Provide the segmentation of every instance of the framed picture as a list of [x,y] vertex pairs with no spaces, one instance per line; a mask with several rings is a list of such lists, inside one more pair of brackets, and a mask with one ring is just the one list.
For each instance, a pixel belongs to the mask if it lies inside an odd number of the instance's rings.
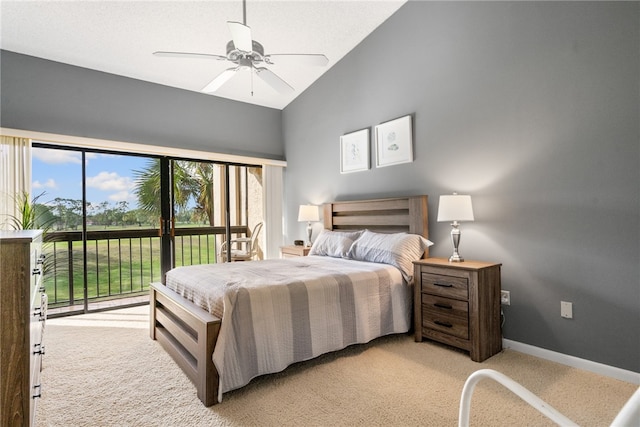
[[340,137],[340,156],[341,160],[340,173],[347,173],[368,170],[370,166],[369,141],[370,141],[369,128],[347,134]]
[[411,162],[413,161],[412,140],[412,117],[409,115],[391,121],[380,124],[375,127],[376,152],[376,167],[382,167]]

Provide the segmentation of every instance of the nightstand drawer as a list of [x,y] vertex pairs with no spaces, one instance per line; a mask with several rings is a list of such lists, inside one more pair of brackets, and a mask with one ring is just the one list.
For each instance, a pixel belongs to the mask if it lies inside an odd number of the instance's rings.
[[464,300],[468,300],[468,279],[465,277],[448,276],[439,274],[422,273],[422,292],[443,296],[450,298],[455,298]]
[[427,311],[436,315],[441,315],[457,317],[464,319],[468,319],[468,303],[464,301],[452,299],[427,294],[422,296],[422,306],[423,312]]
[[430,310],[422,313],[422,329],[430,329],[464,339],[469,339],[469,322],[467,319],[441,312],[435,313]]

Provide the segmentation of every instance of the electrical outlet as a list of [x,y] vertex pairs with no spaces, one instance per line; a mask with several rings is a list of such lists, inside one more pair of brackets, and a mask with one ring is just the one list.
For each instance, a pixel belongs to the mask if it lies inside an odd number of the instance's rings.
[[561,301],[561,317],[571,319],[573,318],[572,307],[572,303],[570,302]]
[[504,305],[510,305],[510,291],[502,290],[501,293],[501,304]]

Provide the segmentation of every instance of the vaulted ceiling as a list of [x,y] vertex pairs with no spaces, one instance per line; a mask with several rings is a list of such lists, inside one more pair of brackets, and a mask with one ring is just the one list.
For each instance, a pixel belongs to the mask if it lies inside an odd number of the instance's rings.
[[[226,46],[231,37],[226,21],[244,22],[242,0],[226,1],[14,1],[1,0],[0,5],[0,45],[2,49],[64,63],[192,91],[201,91],[215,76],[234,65],[228,61],[194,58],[170,58],[153,56],[153,51],[182,51],[226,55]],[[250,27],[253,38],[264,46],[265,53],[320,53],[327,56],[329,63],[326,67],[309,66],[290,61],[277,61],[267,67],[295,89],[291,94],[280,94],[249,71],[239,72],[213,95],[281,110],[350,51],[407,1],[405,0],[321,0],[317,1],[305,0],[276,1],[272,0],[248,0],[246,4],[246,25]]]

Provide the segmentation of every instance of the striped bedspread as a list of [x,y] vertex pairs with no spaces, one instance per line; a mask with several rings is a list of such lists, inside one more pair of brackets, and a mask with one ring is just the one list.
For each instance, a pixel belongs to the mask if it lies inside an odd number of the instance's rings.
[[387,334],[408,332],[410,324],[412,290],[403,280],[399,270],[388,265],[317,256],[298,258],[190,266],[173,269],[167,275],[167,286],[223,320],[213,356],[213,360],[220,377],[219,400],[223,393],[244,386],[257,376],[281,371],[292,363],[307,360],[328,352],[338,350],[356,343],[364,343]]

